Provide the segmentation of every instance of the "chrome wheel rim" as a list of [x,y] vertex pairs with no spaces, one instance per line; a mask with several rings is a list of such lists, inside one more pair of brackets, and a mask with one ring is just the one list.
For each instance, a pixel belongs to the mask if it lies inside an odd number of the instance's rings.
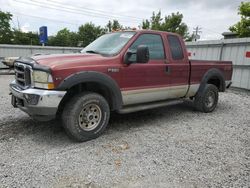
[[213,106],[215,102],[215,93],[210,91],[207,95],[205,102],[205,103],[208,108],[214,107]]
[[80,127],[85,131],[90,131],[96,128],[99,124],[101,120],[102,116],[102,112],[99,106],[95,104],[88,104],[84,105],[79,115],[78,122]]

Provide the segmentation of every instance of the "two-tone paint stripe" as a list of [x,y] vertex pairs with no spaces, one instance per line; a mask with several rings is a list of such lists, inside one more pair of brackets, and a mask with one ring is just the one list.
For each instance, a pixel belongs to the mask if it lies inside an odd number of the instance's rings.
[[138,104],[143,103],[158,101],[170,99],[175,99],[183,97],[189,97],[194,96],[197,91],[198,91],[199,85],[200,84],[194,84],[192,85],[185,85],[166,87],[154,88],[140,89],[132,90],[122,91],[123,104],[126,105]]
[[[145,103],[158,101],[172,99],[176,99],[184,97],[191,97],[195,96],[200,86],[200,84],[191,84],[189,88],[189,85],[185,85],[166,87],[153,88],[139,89],[122,91],[122,95],[123,103],[124,106],[129,105]],[[231,82],[231,80],[227,80],[226,82],[225,80],[226,87],[230,86]]]

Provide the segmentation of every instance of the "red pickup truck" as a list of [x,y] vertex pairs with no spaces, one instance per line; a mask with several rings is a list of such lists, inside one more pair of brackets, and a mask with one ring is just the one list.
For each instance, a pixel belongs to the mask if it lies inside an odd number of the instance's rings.
[[126,113],[180,103],[186,98],[193,100],[196,109],[203,112],[211,112],[216,108],[218,100],[218,92],[224,92],[226,88],[230,87],[232,74],[232,62],[222,61],[209,61],[189,60],[187,51],[184,42],[180,36],[172,33],[146,30],[141,30],[137,31],[123,31],[106,34],[100,37],[82,50],[80,54],[45,55],[28,58],[21,58],[15,61],[15,79],[10,85],[10,89],[12,96],[12,105],[19,108],[35,118],[41,120],[50,120],[58,116],[62,119],[62,123],[67,133],[73,138],[78,141],[85,141],[98,137],[105,129],[108,123],[110,115],[110,111],[115,111],[119,113]]

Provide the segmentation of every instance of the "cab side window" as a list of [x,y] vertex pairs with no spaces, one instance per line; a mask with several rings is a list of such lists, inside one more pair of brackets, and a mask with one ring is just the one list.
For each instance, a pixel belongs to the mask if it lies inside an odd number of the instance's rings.
[[[160,35],[156,34],[141,34],[134,43],[130,46],[129,50],[133,52],[136,52],[137,47],[140,45],[144,45],[148,47],[149,49],[149,53],[151,61],[152,59],[154,60],[165,59],[165,55],[163,43],[162,38]],[[130,60],[135,61],[136,59],[136,55],[132,55],[130,58]]]
[[183,51],[181,44],[178,37],[173,35],[168,35],[167,37],[170,48],[172,58],[175,60],[182,60],[184,58]]

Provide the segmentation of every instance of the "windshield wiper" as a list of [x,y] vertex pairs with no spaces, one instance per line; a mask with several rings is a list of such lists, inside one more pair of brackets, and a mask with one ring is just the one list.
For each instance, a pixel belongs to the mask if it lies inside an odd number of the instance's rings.
[[88,50],[84,52],[88,53],[99,54],[101,53],[93,50]]

